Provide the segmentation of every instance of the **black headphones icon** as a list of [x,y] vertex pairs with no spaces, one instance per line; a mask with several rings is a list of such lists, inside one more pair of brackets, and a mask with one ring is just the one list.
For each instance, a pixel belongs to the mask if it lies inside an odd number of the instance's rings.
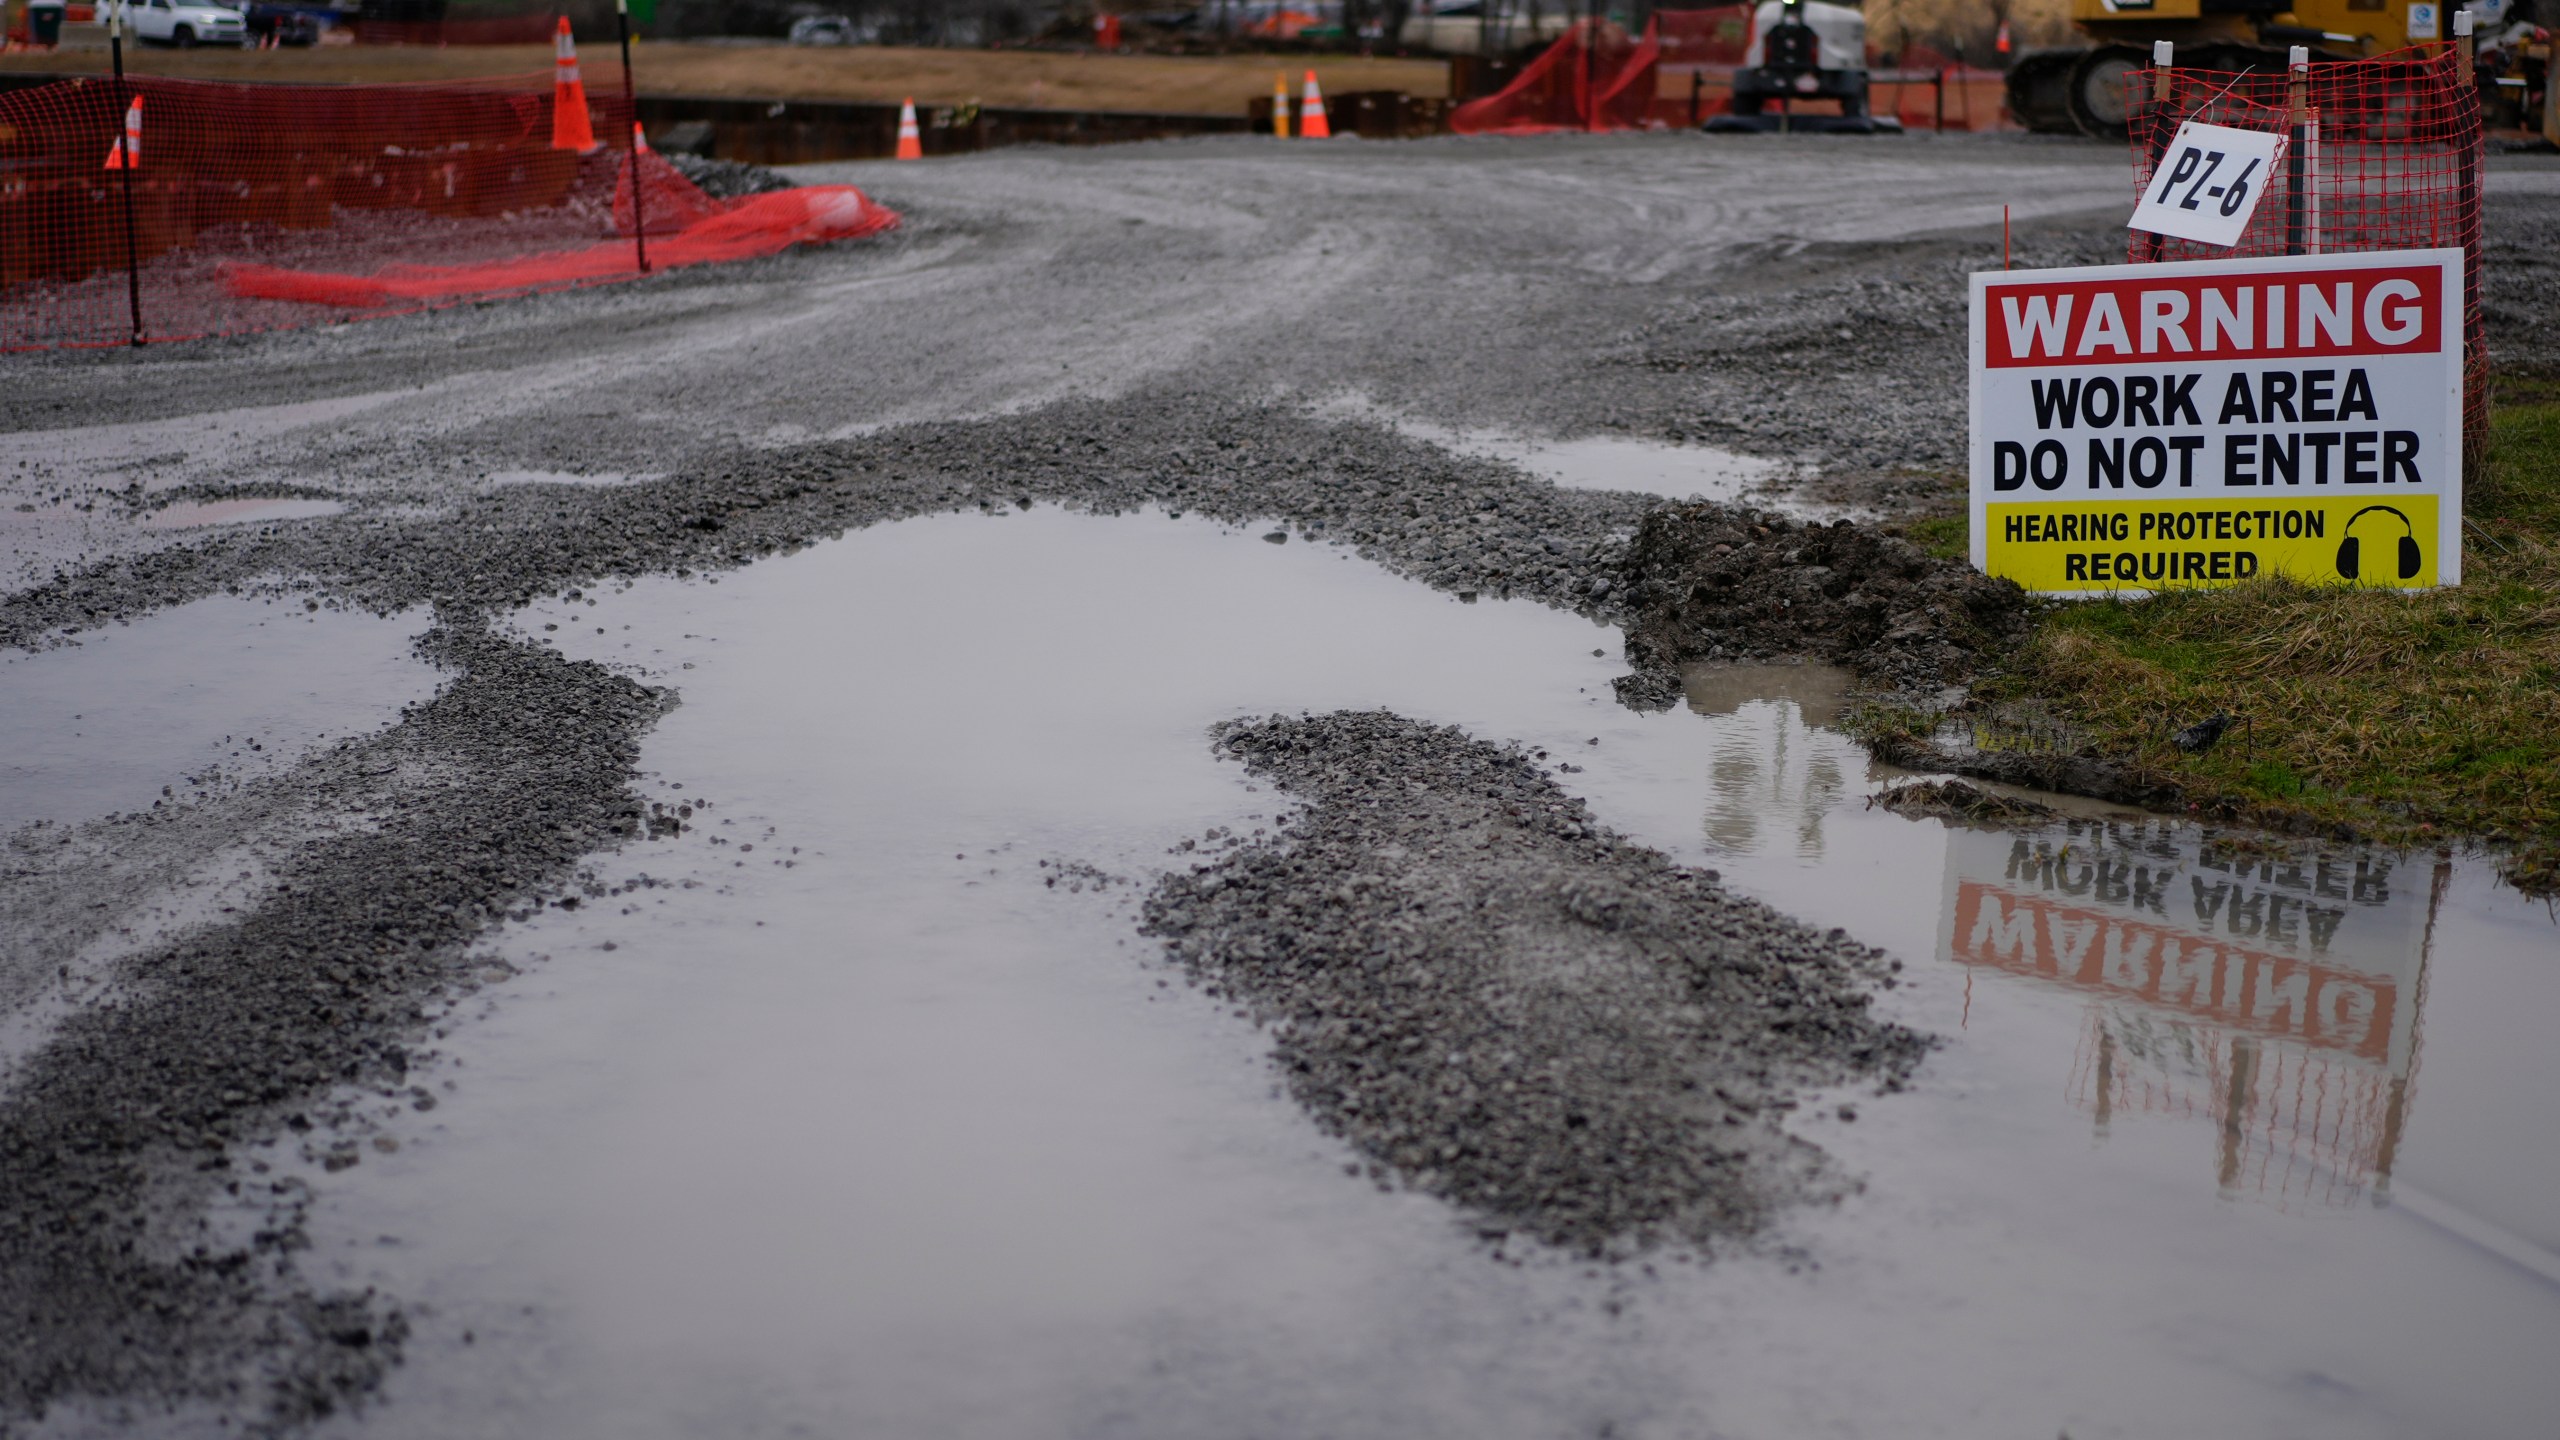
[[2399,579],[2416,579],[2422,567],[2422,554],[2418,543],[2414,538],[2414,528],[2406,515],[2394,507],[2383,505],[2367,505],[2353,514],[2343,528],[2346,532],[2336,554],[2336,568],[2341,577],[2351,580],[2358,578],[2360,570],[2360,544],[2352,532],[2354,524],[2367,514],[2383,513],[2399,519],[2408,533],[2399,539],[2397,554]]

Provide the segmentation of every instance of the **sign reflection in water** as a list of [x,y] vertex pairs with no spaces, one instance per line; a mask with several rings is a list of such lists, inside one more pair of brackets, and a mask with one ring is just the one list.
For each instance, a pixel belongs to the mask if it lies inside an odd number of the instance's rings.
[[2344,1204],[2387,1186],[2414,1099],[2430,918],[2451,867],[2371,853],[2265,858],[2165,821],[2087,821],[2026,833],[1950,828],[1939,946],[1945,959],[2082,990],[2094,997],[2068,1089],[2073,1103],[2092,1113],[2100,1136],[2127,1111],[2189,1116],[2211,1126],[2216,1180],[2224,1192],[2289,1204]]

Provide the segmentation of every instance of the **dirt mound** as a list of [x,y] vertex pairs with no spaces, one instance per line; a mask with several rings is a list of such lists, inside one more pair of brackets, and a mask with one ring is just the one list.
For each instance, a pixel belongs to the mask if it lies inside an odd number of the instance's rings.
[[1869,984],[1894,984],[1883,952],[1804,926],[1601,828],[1525,754],[1383,712],[1231,723],[1219,732],[1217,748],[1310,806],[1278,835],[1161,882],[1146,905],[1146,926],[1195,977],[1277,1022],[1276,1059],[1297,1100],[1373,1162],[1371,1169],[1480,1212],[1489,1238],[1516,1232],[1586,1252],[1668,1238],[1703,1243],[1751,1232],[1779,1204],[1841,1189],[1818,1149],[1781,1128],[1801,1088],[1867,1079],[1898,1090],[1928,1042],[1869,1013]]
[[1802,655],[1848,664],[1869,681],[1908,691],[1932,689],[1966,679],[2003,645],[2023,634],[2028,600],[2015,584],[1981,575],[1961,562],[1937,560],[1904,541],[1842,520],[1825,524],[1700,504],[1652,511],[1641,522],[1627,554],[1628,657],[1638,674],[1620,685],[1621,699],[1640,704],[1683,662]]
[[1931,815],[1990,825],[2030,824],[2058,818],[2058,810],[2034,800],[1993,794],[1959,780],[1915,782],[1892,787],[1870,797],[1867,804],[1907,816]]

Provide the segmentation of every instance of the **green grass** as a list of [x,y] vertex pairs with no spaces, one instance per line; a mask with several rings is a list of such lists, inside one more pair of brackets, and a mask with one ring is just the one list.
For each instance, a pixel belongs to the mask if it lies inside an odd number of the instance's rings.
[[[2560,853],[2560,401],[2540,396],[2498,410],[2482,475],[2465,500],[2469,526],[2462,586],[2419,593],[2306,586],[2274,579],[2216,591],[2177,591],[2138,601],[2100,600],[2054,607],[2014,663],[1980,687],[1987,701],[2030,701],[2088,734],[2099,752],[2176,781],[2199,805],[2243,818],[2347,828],[2401,842],[2457,833],[2515,842],[2524,849],[2519,872],[2548,871]],[[2209,752],[2187,756],[2168,742],[2175,730],[2220,710],[2245,719]]]
[[1938,559],[1963,560],[1969,557],[1969,515],[1960,508],[1956,513],[1929,516],[1903,524],[1901,534],[1913,544]]

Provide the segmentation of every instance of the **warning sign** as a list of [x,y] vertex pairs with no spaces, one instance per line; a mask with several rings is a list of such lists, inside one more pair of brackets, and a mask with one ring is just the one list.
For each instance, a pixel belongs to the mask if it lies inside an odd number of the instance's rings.
[[1983,273],[1972,276],[1970,317],[1972,557],[1976,565],[2034,591],[2085,594],[2223,585],[2280,574],[2305,582],[2416,588],[2459,582],[2462,424],[2461,251],[2444,250]]

